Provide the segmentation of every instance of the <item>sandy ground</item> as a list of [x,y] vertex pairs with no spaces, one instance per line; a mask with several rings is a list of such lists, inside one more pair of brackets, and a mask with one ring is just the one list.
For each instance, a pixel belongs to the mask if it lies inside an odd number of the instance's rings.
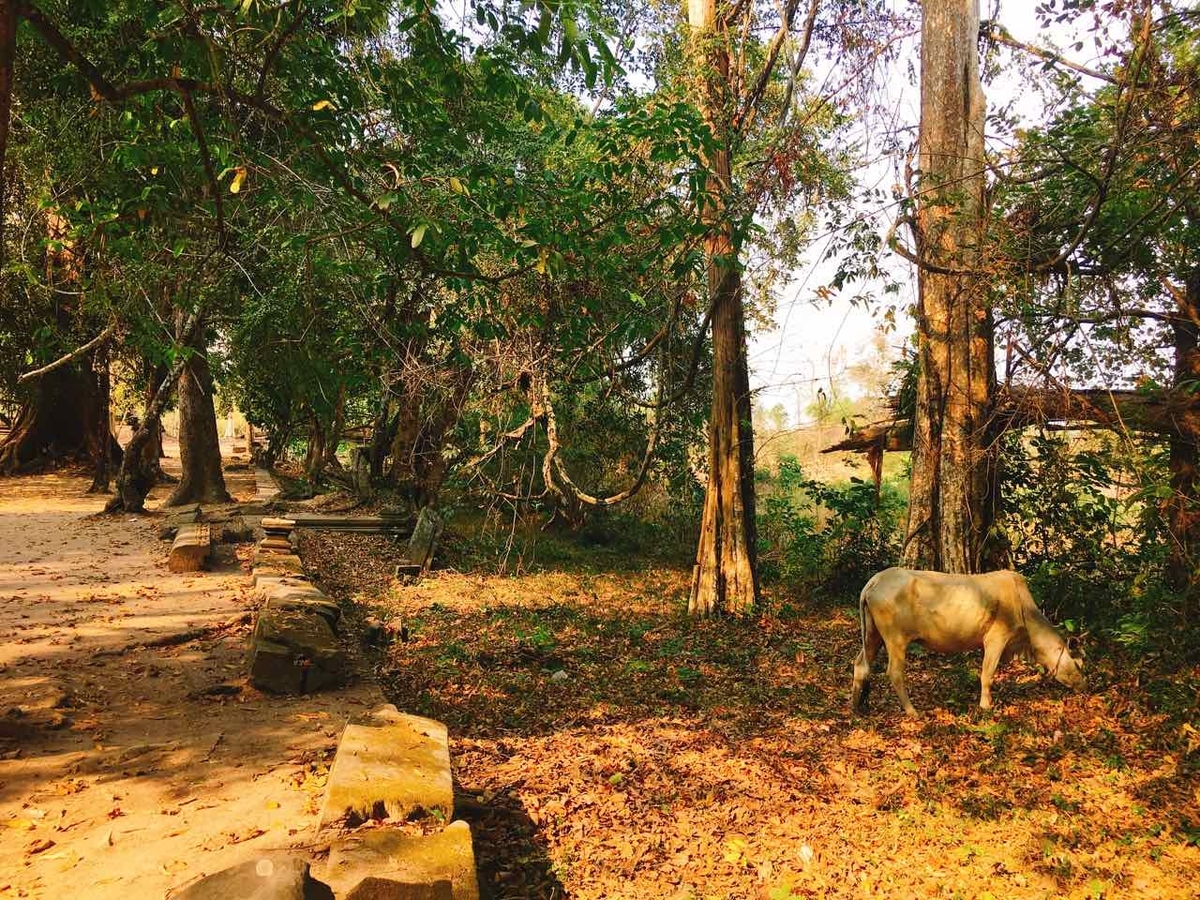
[[[245,565],[230,546],[220,547],[211,572],[172,575],[166,568],[168,544],[155,538],[156,517],[93,517],[106,498],[84,494],[87,479],[61,475],[0,479],[0,620],[7,624],[0,645],[0,897],[70,897],[131,900],[164,896],[168,889],[242,860],[261,850],[311,844],[334,743],[347,718],[380,701],[376,689],[365,684],[310,698],[267,698],[246,685],[243,665],[246,624],[175,646],[138,649],[148,640],[228,621],[252,605]],[[253,474],[231,472],[230,491],[242,499],[254,496]],[[249,544],[237,550],[248,559]]]

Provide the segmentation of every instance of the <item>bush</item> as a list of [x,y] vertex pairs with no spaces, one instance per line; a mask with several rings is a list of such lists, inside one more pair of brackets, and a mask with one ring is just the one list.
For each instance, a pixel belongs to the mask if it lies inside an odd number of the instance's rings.
[[1003,450],[1002,489],[1006,507],[997,525],[1009,547],[1013,567],[1024,573],[1045,613],[1071,630],[1099,630],[1129,650],[1142,650],[1156,634],[1160,638],[1178,622],[1178,600],[1167,586],[1166,567],[1169,543],[1157,500],[1169,478],[1160,448],[1131,446],[1105,434],[1070,441],[1061,436],[1040,434],[1023,440],[1018,434],[1006,437]]
[[841,484],[828,484],[807,478],[795,456],[781,456],[777,474],[759,474],[760,495],[758,526],[761,567],[764,580],[776,580],[792,591],[838,597],[857,592],[872,574],[895,563],[900,548],[901,520],[905,505],[901,492],[892,483],[884,482],[877,498],[874,485],[856,478]]

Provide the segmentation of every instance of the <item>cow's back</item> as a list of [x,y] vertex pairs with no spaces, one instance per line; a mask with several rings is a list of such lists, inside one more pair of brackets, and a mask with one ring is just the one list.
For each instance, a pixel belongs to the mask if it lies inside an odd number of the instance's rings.
[[956,575],[928,571],[891,568],[876,575],[864,590],[863,599],[881,632],[903,642],[918,641],[936,652],[950,653],[977,648],[996,618],[1008,619],[1014,583],[1012,579],[1014,573],[998,572],[981,575]]

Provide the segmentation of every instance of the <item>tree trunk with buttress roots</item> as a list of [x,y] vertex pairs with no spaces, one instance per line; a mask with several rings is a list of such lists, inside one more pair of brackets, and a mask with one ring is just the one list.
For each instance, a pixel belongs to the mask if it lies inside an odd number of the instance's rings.
[[215,412],[212,376],[206,355],[207,350],[203,325],[199,325],[190,346],[196,351],[187,360],[179,379],[179,435],[181,478],[165,505],[170,506],[197,503],[225,503],[231,500],[224,481]]
[[918,274],[918,377],[910,501],[903,560],[905,566],[959,573],[979,571],[985,564],[985,542],[993,521],[994,462],[988,449],[994,387],[993,330],[986,280],[977,273],[985,262],[982,254],[984,169],[983,145],[985,106],[980,83],[977,44],[979,20],[979,0],[925,0],[923,11],[918,200],[916,243],[921,263]]
[[715,148],[708,153],[707,193],[701,214],[707,230],[706,245],[709,302],[712,307],[713,391],[709,435],[709,475],[688,610],[693,615],[748,614],[756,609],[758,598],[752,426],[739,249],[728,210],[732,187],[730,141],[732,106],[730,79],[729,37],[720,29],[714,0],[689,0],[690,54],[698,78],[700,106],[715,139]]

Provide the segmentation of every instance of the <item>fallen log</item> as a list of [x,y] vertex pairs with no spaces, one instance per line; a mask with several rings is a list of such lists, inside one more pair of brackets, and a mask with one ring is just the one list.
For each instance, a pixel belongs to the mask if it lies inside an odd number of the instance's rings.
[[[1060,390],[1013,386],[997,391],[995,415],[1002,429],[1047,425],[1060,429],[1069,428],[1072,422],[1085,427],[1096,427],[1180,438],[1200,445],[1200,395],[1184,390],[1150,392],[1097,390]],[[911,450],[911,425],[905,417],[894,420],[872,423],[854,431],[821,453]]]

